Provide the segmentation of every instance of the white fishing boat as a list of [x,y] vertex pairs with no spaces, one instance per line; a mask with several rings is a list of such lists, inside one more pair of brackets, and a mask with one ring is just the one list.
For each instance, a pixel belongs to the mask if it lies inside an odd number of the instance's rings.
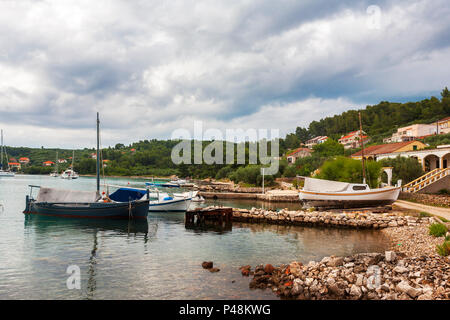
[[[401,180],[396,187],[390,187],[370,189],[366,182],[364,150],[364,144],[361,140],[362,154],[362,170],[363,182],[362,184],[342,182],[311,178],[307,177],[305,179],[304,187],[299,193],[299,197],[302,202],[311,206],[317,207],[340,208],[360,208],[387,205],[391,204],[396,201],[401,190]],[[360,130],[362,131],[361,114],[359,113]]]
[[141,200],[148,197],[150,199],[149,206],[149,211],[156,212],[184,212],[188,210],[191,204],[193,197],[197,196],[198,191],[173,194],[171,195],[165,192],[161,192],[157,189],[150,190],[149,188],[127,187],[116,185],[108,185],[108,188],[118,188],[113,194],[109,195],[110,198],[117,201]]
[[[3,130],[1,130],[1,140],[0,151],[1,155],[0,164],[0,177],[14,177],[15,175],[15,173],[10,170],[9,164],[8,157],[6,153],[6,150],[3,144]],[[8,168],[7,166],[7,170],[4,170],[4,160],[5,158]]]
[[[162,212],[184,212],[188,210],[192,201],[192,198],[197,195],[197,192],[193,193],[194,192],[187,192],[170,195],[167,193],[161,193],[157,190],[154,191],[157,191],[150,194],[150,198],[155,200],[150,200],[149,207],[149,211]],[[156,192],[156,197],[154,196]]]
[[401,186],[370,189],[367,184],[359,184],[333,181],[321,179],[309,178],[305,178],[304,188],[299,193],[299,197],[302,202],[311,206],[318,207],[349,208],[378,206],[391,204],[396,201],[399,195]]
[[192,201],[192,198],[178,198],[166,197],[161,199],[155,200],[151,200],[149,204],[149,211],[160,212],[184,212],[188,210]]

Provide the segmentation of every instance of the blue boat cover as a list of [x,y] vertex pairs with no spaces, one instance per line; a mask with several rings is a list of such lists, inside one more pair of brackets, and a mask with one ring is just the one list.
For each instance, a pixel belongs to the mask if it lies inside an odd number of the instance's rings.
[[145,195],[146,195],[146,191],[144,190],[129,188],[120,188],[108,196],[110,199],[119,202],[125,202],[142,199],[141,198]]

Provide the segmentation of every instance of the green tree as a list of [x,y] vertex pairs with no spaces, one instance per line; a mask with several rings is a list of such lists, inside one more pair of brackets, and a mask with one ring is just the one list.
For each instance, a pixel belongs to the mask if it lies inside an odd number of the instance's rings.
[[[359,160],[343,157],[338,157],[335,159],[327,160],[320,168],[320,173],[316,176],[321,179],[345,182],[358,183],[362,183],[363,178],[362,171],[362,162]],[[379,179],[381,172],[381,164],[374,161],[368,161],[366,164],[366,174],[367,184],[372,188],[376,188],[378,185]]]
[[402,157],[398,156],[398,157],[391,159],[384,159],[379,161],[383,167],[393,167],[392,180],[394,183],[400,179],[402,180],[402,184],[405,184],[419,177],[424,174],[421,164],[414,158],[406,157]]

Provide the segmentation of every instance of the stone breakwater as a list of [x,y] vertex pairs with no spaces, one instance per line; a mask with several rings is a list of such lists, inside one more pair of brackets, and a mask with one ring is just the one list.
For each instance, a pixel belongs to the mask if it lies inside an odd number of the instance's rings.
[[369,211],[343,212],[337,213],[329,211],[325,212],[313,211],[290,211],[283,209],[278,212],[262,209],[252,208],[251,210],[245,209],[233,209],[233,221],[253,223],[266,223],[316,226],[333,227],[364,228],[380,229],[389,227],[412,226],[431,223],[435,221],[435,217],[422,217],[404,216],[400,215],[395,212],[383,213],[374,213]]
[[332,299],[369,300],[413,300],[450,299],[450,259],[436,255],[407,258],[402,253],[397,254],[393,251],[388,251],[384,254],[376,253],[357,254],[345,257],[325,257],[319,262],[312,261],[305,265],[300,262],[295,262],[278,267],[257,265],[253,271],[250,266],[241,267],[242,276],[254,276],[249,285],[251,289],[271,289],[274,293],[282,298],[316,300]]

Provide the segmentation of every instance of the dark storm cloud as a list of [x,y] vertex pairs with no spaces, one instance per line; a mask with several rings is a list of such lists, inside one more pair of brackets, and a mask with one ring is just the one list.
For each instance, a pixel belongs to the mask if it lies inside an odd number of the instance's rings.
[[[250,125],[263,128],[276,126],[290,132],[298,125],[304,126],[317,118],[389,99],[408,101],[438,93],[449,81],[450,33],[449,6],[445,0],[420,1],[327,1],[323,0],[295,1],[249,1],[232,3],[228,1],[175,1],[119,1],[0,1],[0,125],[18,133],[9,139],[16,144],[82,146],[89,139],[96,110],[101,113],[106,143],[127,142],[150,138],[169,138],[173,129],[191,126],[194,120],[203,120],[206,125],[224,128]],[[31,138],[23,137],[29,130],[38,132]],[[381,14],[374,21],[374,12]]]

